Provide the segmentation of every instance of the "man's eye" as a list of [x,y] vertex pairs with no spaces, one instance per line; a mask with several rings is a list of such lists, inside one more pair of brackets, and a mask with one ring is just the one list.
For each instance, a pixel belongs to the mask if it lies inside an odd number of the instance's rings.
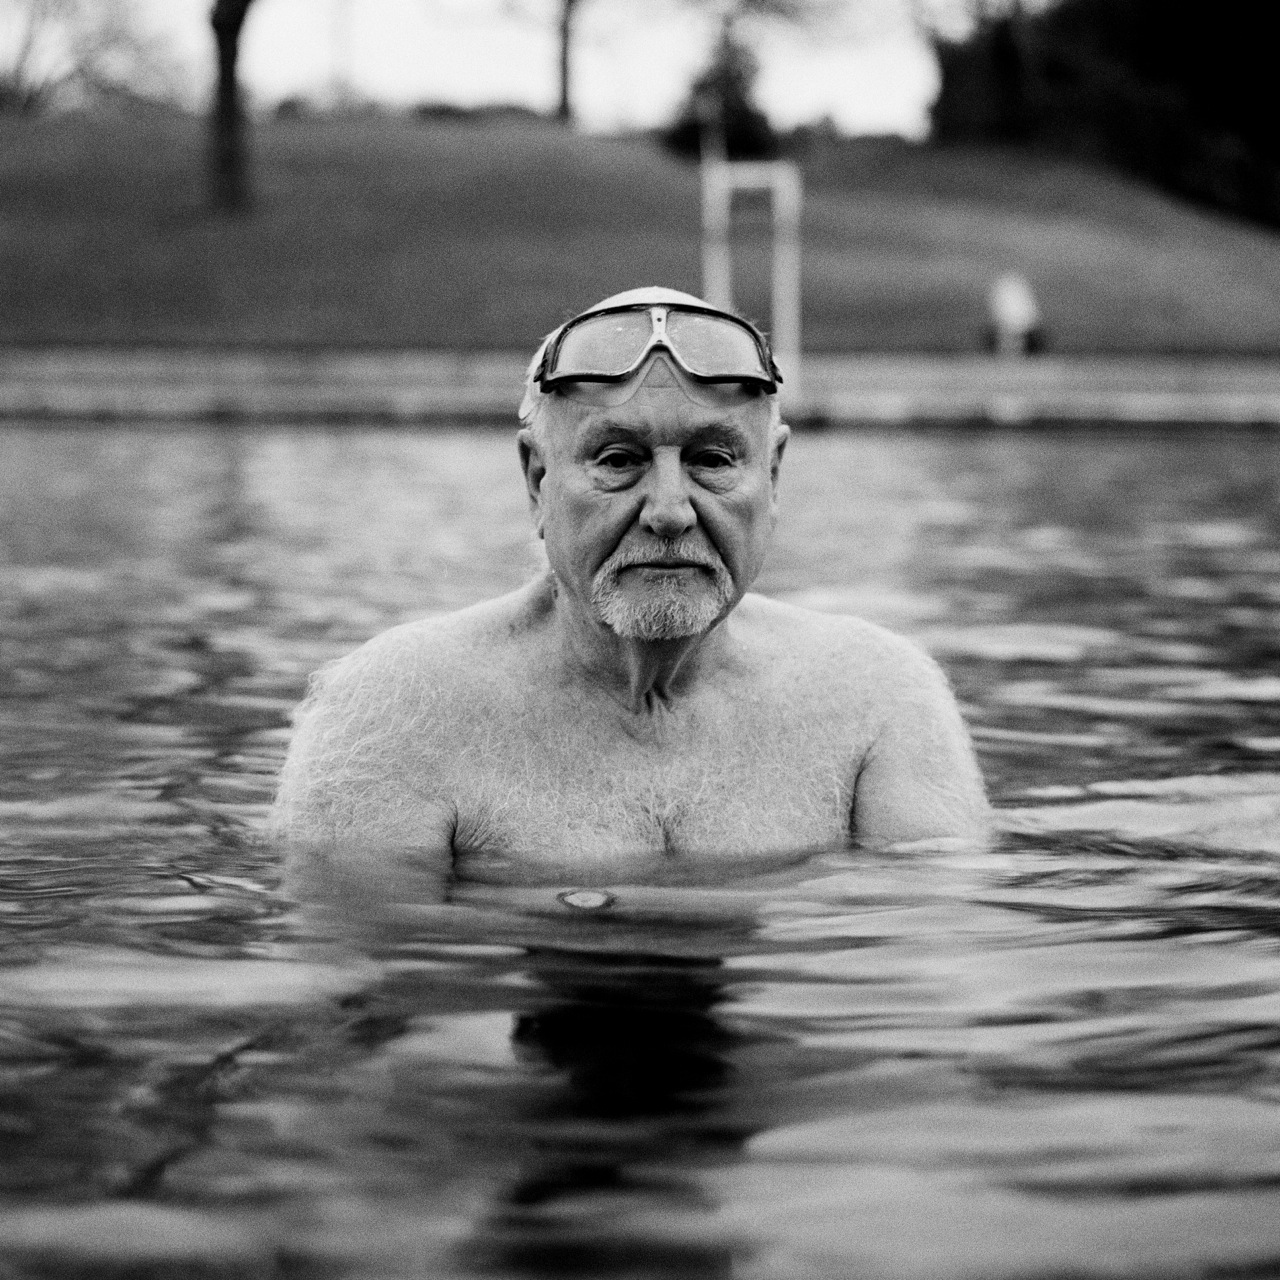
[[597,464],[612,469],[625,469],[638,465],[635,455],[619,450],[614,450],[601,454],[597,459]]
[[733,462],[733,456],[720,450],[704,450],[695,455],[691,460],[692,465],[701,468],[720,468],[731,466]]

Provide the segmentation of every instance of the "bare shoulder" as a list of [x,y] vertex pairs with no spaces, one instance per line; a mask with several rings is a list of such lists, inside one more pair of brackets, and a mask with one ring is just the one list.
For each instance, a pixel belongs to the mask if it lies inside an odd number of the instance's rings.
[[821,613],[749,593],[738,608],[749,646],[778,669],[808,674],[810,678],[821,681],[828,697],[844,694],[860,701],[894,699],[914,691],[925,696],[950,696],[943,673],[931,657],[914,642],[879,625],[852,616]]
[[877,625],[856,618],[821,614],[756,597],[748,597],[743,619],[747,642],[778,665],[796,698],[858,720],[867,728],[868,744],[858,772],[854,808],[854,832],[863,841],[895,843],[942,838],[982,839],[988,830],[989,814],[982,782],[969,738],[947,680],[938,665],[914,643]]
[[502,649],[517,644],[520,633],[536,625],[539,602],[535,583],[528,588],[466,610],[407,623],[384,632],[314,674],[308,696],[295,715],[295,730],[282,772],[271,824],[276,833],[296,840],[333,841],[350,831],[389,844],[424,845],[447,850],[452,820],[450,798],[433,792],[432,781],[442,773],[438,766],[464,742],[478,693],[493,684],[493,674],[503,668]]
[[505,650],[512,650],[548,609],[541,583],[534,583],[511,593],[455,612],[418,619],[383,631],[349,654],[326,665],[313,676],[309,705],[350,701],[366,707],[384,723],[406,713],[416,715],[429,706],[465,693],[470,685],[493,675],[493,666]]

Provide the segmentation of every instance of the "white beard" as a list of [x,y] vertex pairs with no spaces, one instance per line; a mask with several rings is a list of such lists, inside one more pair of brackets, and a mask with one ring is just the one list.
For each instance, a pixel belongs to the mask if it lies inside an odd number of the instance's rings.
[[[606,561],[592,580],[591,601],[602,621],[620,637],[650,641],[669,640],[706,633],[733,602],[734,585],[726,567],[717,559],[711,563],[704,552],[691,552],[678,542],[664,543],[658,551],[633,549],[617,552]],[[689,559],[706,564],[706,572],[655,577],[639,587],[624,588],[619,580],[622,569],[654,558]]]

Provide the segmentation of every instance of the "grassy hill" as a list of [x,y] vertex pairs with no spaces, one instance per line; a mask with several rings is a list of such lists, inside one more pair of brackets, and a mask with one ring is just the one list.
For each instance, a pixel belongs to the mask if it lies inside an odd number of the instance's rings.
[[[201,121],[160,115],[0,120],[0,341],[10,343],[163,343],[526,348],[559,319],[606,293],[658,281],[698,291],[698,175],[642,139],[585,138],[536,121],[479,124],[398,118],[273,120],[256,127],[253,142],[257,206],[245,219],[217,219],[203,211]],[[815,350],[958,351],[979,345],[987,284],[998,271],[1021,268],[1037,288],[1055,351],[1280,353],[1280,236],[1185,204],[1120,176],[1063,159],[865,142],[819,146],[805,160],[804,313],[806,345]],[[767,263],[762,252],[763,207],[748,202],[740,212],[739,305],[767,319]]]

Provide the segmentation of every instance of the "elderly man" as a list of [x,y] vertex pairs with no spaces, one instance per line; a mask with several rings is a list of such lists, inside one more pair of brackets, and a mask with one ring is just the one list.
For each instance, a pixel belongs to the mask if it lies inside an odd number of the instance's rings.
[[884,844],[983,835],[988,813],[968,738],[944,678],[930,659],[906,641],[861,620],[812,613],[750,593],[774,528],[779,470],[789,433],[779,416],[776,367],[763,336],[743,321],[671,289],[640,289],[605,300],[549,335],[530,368],[517,443],[535,526],[545,544],[549,570],[509,596],[391,629],[321,673],[299,719],[276,807],[276,832],[304,853],[355,869],[385,859],[413,865],[423,882],[587,886],[568,905],[604,906],[612,897],[588,887],[733,875],[851,840]]

